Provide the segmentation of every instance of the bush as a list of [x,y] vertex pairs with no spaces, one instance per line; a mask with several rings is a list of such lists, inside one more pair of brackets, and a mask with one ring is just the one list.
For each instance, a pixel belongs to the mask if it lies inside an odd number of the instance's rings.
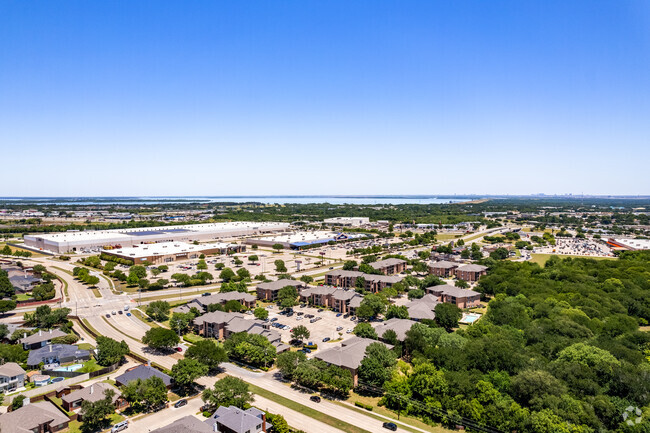
[[369,411],[371,411],[373,410],[373,406],[371,405],[367,405],[361,402],[357,401],[354,402],[355,406],[365,409]]

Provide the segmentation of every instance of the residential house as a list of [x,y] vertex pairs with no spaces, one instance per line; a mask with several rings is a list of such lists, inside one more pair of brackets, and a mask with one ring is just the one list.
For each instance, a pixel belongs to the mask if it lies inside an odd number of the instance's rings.
[[227,407],[221,405],[211,417],[203,422],[211,427],[213,432],[226,433],[265,433],[272,428],[272,424],[266,421],[266,413],[254,407],[245,410],[233,406]]
[[151,431],[150,433],[214,433],[213,427],[202,421],[192,415],[187,415],[187,416],[180,418],[168,425]]
[[7,363],[0,365],[0,393],[6,393],[15,390],[24,386],[26,373],[16,362],[7,362]]
[[23,345],[24,350],[30,350],[37,349],[46,345],[51,344],[51,340],[55,338],[62,337],[66,336],[66,333],[58,329],[51,329],[45,331],[41,330],[29,336],[25,333],[23,338],[18,341]]
[[106,397],[106,391],[112,390],[114,394],[111,400],[116,410],[127,406],[126,400],[122,397],[121,393],[117,388],[110,384],[102,382],[98,382],[86,387],[66,393],[60,397],[61,399],[63,408],[69,411],[73,411],[81,408],[83,402],[86,401],[94,402],[102,400]]
[[148,365],[141,364],[141,365],[131,368],[121,375],[116,377],[115,381],[118,386],[122,386],[126,385],[130,382],[139,379],[145,380],[154,376],[161,378],[165,384],[167,388],[170,388],[172,384],[172,378],[168,375],[153,367],[147,364]]
[[50,345],[31,350],[28,355],[27,362],[27,366],[37,368],[42,363],[48,367],[46,368],[56,367],[62,364],[73,362],[85,361],[90,359],[90,352],[87,350],[80,350],[77,345],[57,344],[50,344]]
[[382,260],[368,264],[373,268],[380,271],[385,275],[391,275],[400,273],[405,271],[408,263],[404,260],[396,258],[391,258]]
[[418,321],[423,320],[435,320],[435,308],[440,302],[437,296],[430,294],[425,294],[422,298],[413,300],[406,304],[409,316],[410,319]]
[[350,304],[356,305],[355,299],[358,299],[359,305],[363,297],[351,289],[343,289],[331,286],[318,286],[316,287],[310,287],[305,289],[300,292],[300,301],[312,305],[332,308],[334,311],[345,314],[351,313]]
[[455,270],[455,274],[456,278],[467,281],[472,282],[478,281],[481,276],[486,275],[487,271],[487,267],[482,265],[474,264],[467,264],[459,267]]
[[463,309],[477,307],[480,303],[480,293],[472,290],[459,288],[451,285],[446,284],[444,285],[440,285],[429,287],[425,290],[430,294],[437,296],[439,301],[442,302],[454,304]]
[[306,284],[298,280],[280,279],[280,280],[262,283],[259,284],[256,288],[257,295],[257,299],[261,300],[270,301],[276,302],[279,291],[283,288],[287,286],[291,286],[295,287],[298,292],[308,286]]
[[449,278],[455,275],[455,270],[459,267],[459,263],[452,262],[444,260],[433,262],[429,263],[428,267],[429,269],[429,273],[437,276],[443,278]]
[[275,346],[278,354],[289,349],[287,345],[282,344],[280,335],[277,331],[270,329],[268,323],[255,319],[246,319],[243,314],[215,311],[215,312],[207,313],[194,319],[194,326],[196,327],[198,334],[208,338],[213,338],[221,340],[227,339],[231,335],[235,333],[244,332],[261,335],[265,337]]
[[[331,365],[335,365],[348,370],[351,372],[354,386],[358,386],[358,369],[362,361],[365,357],[366,348],[373,343],[379,343],[376,340],[358,337],[355,336],[343,341],[340,346],[320,351],[313,356]],[[379,342],[380,344],[384,344],[391,349],[392,346],[384,343]]]
[[60,410],[55,405],[48,401],[40,401],[27,404],[17,409],[0,416],[0,431],[3,433],[54,433],[68,428],[69,418]]
[[232,292],[218,293],[208,296],[197,297],[193,302],[194,302],[200,306],[200,310],[204,312],[208,311],[208,307],[213,304],[218,304],[225,305],[227,302],[232,300],[237,301],[247,308],[254,308],[256,304],[256,297],[248,293],[234,291]]

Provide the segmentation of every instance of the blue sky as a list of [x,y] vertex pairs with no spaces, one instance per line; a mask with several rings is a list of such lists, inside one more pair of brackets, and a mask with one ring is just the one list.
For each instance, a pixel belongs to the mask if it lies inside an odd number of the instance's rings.
[[316,194],[526,194],[533,193],[650,194],[650,4],[647,0],[433,1],[190,1],[0,1],[0,100],[1,196]]

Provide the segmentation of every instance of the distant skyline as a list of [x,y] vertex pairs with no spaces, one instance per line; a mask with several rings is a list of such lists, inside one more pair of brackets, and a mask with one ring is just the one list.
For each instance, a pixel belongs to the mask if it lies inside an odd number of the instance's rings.
[[276,1],[272,2],[70,1],[65,2],[0,0],[0,197],[348,195],[529,195],[533,194],[650,195],[650,4],[647,0],[427,1]]

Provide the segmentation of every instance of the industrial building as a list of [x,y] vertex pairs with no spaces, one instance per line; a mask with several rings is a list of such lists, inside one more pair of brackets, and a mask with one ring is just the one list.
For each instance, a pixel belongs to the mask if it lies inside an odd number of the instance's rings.
[[267,247],[271,247],[276,244],[280,244],[286,249],[302,249],[329,243],[330,242],[337,242],[366,237],[366,234],[340,233],[325,231],[310,231],[306,232],[296,232],[285,234],[252,238],[246,239],[247,244],[262,246]]
[[323,221],[325,225],[337,226],[352,227],[357,227],[368,224],[370,222],[368,217],[338,217],[334,218],[328,218]]
[[103,250],[102,253],[123,259],[132,260],[134,264],[140,264],[146,262],[153,264],[160,264],[167,263],[179,260],[194,259],[198,258],[202,254],[206,255],[215,254],[225,254],[231,251],[236,252],[241,252],[246,250],[245,245],[222,243],[211,243],[195,245],[182,242],[162,242],[158,243],[138,245],[132,247],[116,249]]
[[26,246],[56,253],[63,253],[90,250],[132,247],[138,245],[162,242],[182,242],[205,241],[241,236],[251,236],[288,231],[289,223],[265,222],[226,222],[224,223],[215,223],[188,225],[181,225],[140,228],[88,231],[72,231],[60,233],[31,235],[24,236],[24,242]]
[[638,250],[646,250],[650,249],[650,240],[646,239],[635,239],[611,238],[607,240],[607,244],[611,247],[621,249],[633,251]]

